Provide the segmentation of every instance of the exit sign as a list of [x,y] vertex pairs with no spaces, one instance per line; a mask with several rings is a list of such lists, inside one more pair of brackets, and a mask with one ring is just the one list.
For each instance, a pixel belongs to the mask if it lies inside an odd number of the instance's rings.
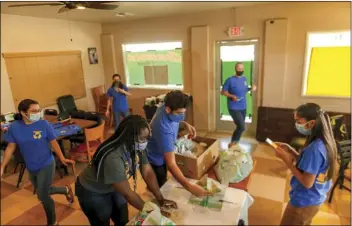
[[244,27],[241,27],[238,26],[234,27],[230,27],[228,30],[228,36],[231,37],[235,37],[242,36],[244,33]]

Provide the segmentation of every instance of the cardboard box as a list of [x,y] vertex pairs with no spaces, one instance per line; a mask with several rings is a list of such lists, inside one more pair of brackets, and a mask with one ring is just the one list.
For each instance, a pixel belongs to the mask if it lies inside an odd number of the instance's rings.
[[202,142],[207,144],[206,150],[197,158],[191,157],[175,154],[176,162],[178,166],[185,176],[192,179],[200,179],[209,169],[209,168],[213,166],[217,160],[219,155],[220,144],[218,140],[209,138],[202,137],[198,137],[193,140],[198,143]]

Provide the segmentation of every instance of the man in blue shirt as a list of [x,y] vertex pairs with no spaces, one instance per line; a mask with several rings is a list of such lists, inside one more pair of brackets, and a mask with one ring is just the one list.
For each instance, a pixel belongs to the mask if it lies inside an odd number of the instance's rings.
[[253,91],[257,90],[255,86],[249,88],[247,82],[247,77],[243,76],[244,70],[244,63],[238,62],[235,66],[235,70],[236,74],[225,81],[221,94],[227,97],[228,110],[236,126],[236,130],[234,132],[232,136],[230,145],[238,143],[241,137],[241,136],[245,129],[246,105],[246,95],[248,91]]
[[115,128],[116,129],[120,123],[120,119],[121,117],[126,118],[129,114],[129,109],[126,96],[130,96],[131,95],[128,91],[128,90],[127,86],[123,84],[121,80],[121,76],[118,74],[114,74],[113,77],[113,81],[112,86],[108,89],[107,94],[109,98],[107,105],[106,116],[109,117],[111,104],[113,108],[112,108],[114,116]]
[[196,133],[195,128],[184,121],[186,109],[188,102],[189,96],[180,91],[171,91],[165,96],[164,105],[160,106],[154,116],[151,122],[152,136],[149,141],[147,148],[149,161],[157,177],[158,183],[160,187],[167,181],[167,168],[176,180],[188,191],[197,196],[204,196],[209,193],[197,185],[189,182],[176,164],[174,150],[180,123],[183,123],[192,136],[195,137]]

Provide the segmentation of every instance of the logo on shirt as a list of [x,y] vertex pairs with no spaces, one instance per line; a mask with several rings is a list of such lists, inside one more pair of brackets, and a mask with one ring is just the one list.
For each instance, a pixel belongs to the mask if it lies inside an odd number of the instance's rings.
[[245,80],[244,82],[244,86],[247,86],[247,82]]
[[41,139],[42,135],[42,131],[33,131],[33,138],[36,139]]

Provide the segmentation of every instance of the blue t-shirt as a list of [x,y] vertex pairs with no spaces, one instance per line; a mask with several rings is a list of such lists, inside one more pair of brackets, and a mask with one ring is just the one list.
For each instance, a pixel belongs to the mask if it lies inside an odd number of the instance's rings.
[[164,164],[164,153],[173,152],[175,148],[175,144],[179,128],[179,123],[171,121],[165,111],[165,105],[161,105],[157,110],[154,118],[151,125],[152,135],[148,142],[147,150],[148,152],[148,159],[150,163],[156,166],[160,166]]
[[51,164],[54,160],[52,150],[49,142],[56,139],[55,133],[53,128],[48,122],[44,120],[40,120],[34,123],[26,125],[22,120],[18,120],[11,124],[11,125],[6,133],[5,132],[4,139],[9,143],[15,143],[18,147],[20,151],[23,156],[26,166],[29,171],[34,172],[39,170]]
[[[113,111],[116,112],[128,112],[128,106],[127,99],[126,95],[117,91],[116,91],[115,87],[110,87],[108,90],[107,95],[108,97],[112,97],[113,99],[112,106],[113,104]],[[128,89],[124,84],[122,88],[122,89],[126,91],[128,91]]]
[[235,95],[239,100],[234,102],[231,98],[227,98],[227,101],[228,109],[233,110],[245,110],[246,108],[246,95],[248,91],[247,77],[243,76],[231,76],[224,83],[222,91],[225,91],[231,94],[231,95]]
[[308,189],[301,185],[297,178],[293,176],[291,180],[290,202],[293,206],[298,207],[303,207],[320,205],[326,200],[327,194],[330,189],[332,184],[331,180],[325,182],[325,176],[326,178],[328,168],[328,164],[327,149],[324,143],[321,139],[316,139],[305,148],[303,149],[302,153],[299,158],[297,164],[297,168],[301,171],[312,174],[316,175],[316,179],[312,187]]

